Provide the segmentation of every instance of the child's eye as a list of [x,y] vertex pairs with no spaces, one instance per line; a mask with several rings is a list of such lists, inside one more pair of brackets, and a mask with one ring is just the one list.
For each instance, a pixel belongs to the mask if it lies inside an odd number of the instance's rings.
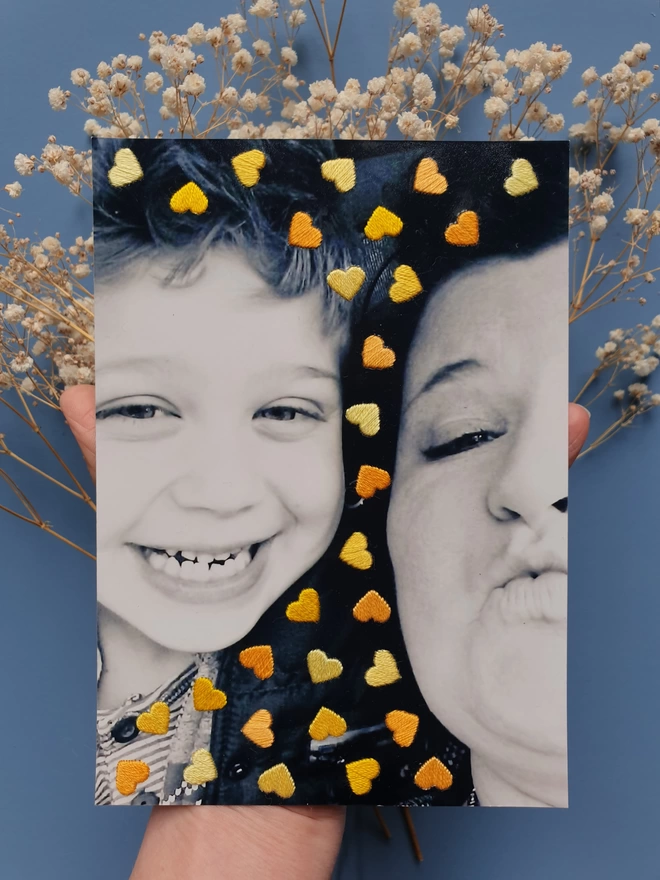
[[484,430],[478,430],[465,433],[446,442],[428,447],[422,451],[424,457],[427,461],[432,462],[460,454],[477,448],[502,436],[504,432],[500,431]]
[[316,415],[301,408],[297,408],[292,406],[284,406],[277,405],[260,409],[253,418],[259,418],[270,419],[278,421],[292,421],[297,418],[319,418]]
[[170,412],[166,412],[164,408],[160,406],[152,404],[135,404],[131,403],[107,408],[99,410],[96,415],[98,420],[106,419],[114,416],[140,420],[147,419],[153,419],[174,414]]
[[253,421],[257,423],[257,427],[260,432],[278,439],[297,439],[310,433],[319,423],[324,421],[323,412],[318,405],[310,401],[273,403],[256,411],[253,416]]
[[146,397],[115,400],[99,407],[96,413],[99,430],[103,432],[103,436],[121,439],[157,439],[162,436],[169,436],[181,422],[181,417],[174,406],[164,399]]

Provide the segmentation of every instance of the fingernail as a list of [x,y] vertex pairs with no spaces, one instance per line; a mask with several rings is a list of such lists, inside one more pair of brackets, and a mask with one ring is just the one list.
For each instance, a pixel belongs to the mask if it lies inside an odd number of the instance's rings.
[[587,414],[589,418],[591,418],[591,414],[589,410],[584,406],[580,404],[574,404],[580,407],[586,414]]

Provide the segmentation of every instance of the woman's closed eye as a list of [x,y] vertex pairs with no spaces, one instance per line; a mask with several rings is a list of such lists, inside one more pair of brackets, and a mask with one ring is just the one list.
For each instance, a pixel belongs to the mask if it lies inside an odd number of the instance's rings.
[[439,443],[435,443],[423,449],[422,454],[427,461],[432,462],[471,451],[495,440],[504,435],[505,431],[500,431],[484,429],[479,429],[466,432],[452,438]]

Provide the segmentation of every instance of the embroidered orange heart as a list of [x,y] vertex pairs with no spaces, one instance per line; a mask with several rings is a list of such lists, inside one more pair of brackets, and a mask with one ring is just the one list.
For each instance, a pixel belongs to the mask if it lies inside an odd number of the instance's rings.
[[456,223],[450,225],[445,232],[445,239],[450,244],[458,246],[473,246],[478,244],[479,240],[479,222],[477,214],[472,211],[465,211],[459,214]]
[[258,779],[258,786],[261,791],[267,794],[272,793],[276,794],[283,799],[287,799],[293,796],[295,792],[295,783],[291,774],[287,767],[284,763],[280,763],[262,773]]
[[326,180],[334,183],[336,188],[340,192],[345,193],[353,189],[356,183],[356,174],[355,163],[353,159],[341,158],[340,159],[328,160],[321,165],[322,176]]
[[366,278],[366,274],[362,268],[354,266],[346,270],[337,269],[330,272],[327,277],[328,285],[343,298],[350,302],[360,290]]
[[250,150],[233,157],[231,161],[236,175],[238,179],[244,186],[249,188],[254,186],[260,181],[260,170],[264,168],[266,161],[266,156],[261,150]]
[[225,707],[227,703],[227,695],[222,691],[215,688],[212,681],[209,678],[201,677],[195,680],[193,687],[193,700],[194,708],[198,711],[212,711],[221,709]]
[[244,668],[252,669],[256,677],[262,680],[268,679],[273,675],[274,669],[274,660],[271,646],[257,646],[245,649],[239,654],[239,661]]
[[206,211],[208,207],[208,199],[204,193],[196,183],[190,181],[174,193],[170,200],[170,206],[173,211],[177,213],[184,213],[188,211],[196,215],[200,215]]
[[504,184],[505,191],[510,195],[514,197],[519,197],[527,194],[538,188],[539,184],[538,179],[530,162],[525,159],[521,158],[516,160],[512,163],[511,170],[511,176],[507,178]]
[[121,760],[117,762],[116,771],[116,787],[120,794],[127,796],[133,794],[139,784],[147,780],[150,774],[150,768],[145,762],[134,760]]
[[145,733],[156,735],[163,735],[167,733],[169,725],[170,715],[170,710],[167,704],[163,702],[156,702],[150,707],[149,711],[141,713],[137,719],[137,726],[139,730]]
[[290,603],[287,607],[286,616],[290,621],[297,622],[312,622],[317,623],[320,619],[320,604],[319,595],[317,591],[313,589],[304,589],[301,592],[297,601]]
[[404,265],[399,265],[393,273],[394,281],[389,291],[389,296],[392,301],[396,303],[403,303],[412,299],[422,292],[423,288],[417,274],[410,266]]
[[396,356],[393,350],[385,346],[382,337],[375,335],[371,335],[364,340],[362,355],[363,366],[368,369],[376,369],[380,370],[389,368],[393,366],[396,360]]
[[198,749],[191,755],[191,763],[184,769],[183,776],[184,780],[192,785],[202,785],[217,778],[217,770],[213,758],[208,750],[204,749]]
[[400,710],[395,710],[388,713],[385,718],[386,725],[393,734],[393,741],[402,747],[409,747],[412,743],[416,735],[419,723],[419,718],[417,715]]
[[377,650],[374,656],[374,665],[367,670],[365,677],[366,683],[373,687],[385,686],[393,683],[401,678],[395,658],[389,650]]
[[358,426],[363,435],[371,437],[376,435],[380,429],[380,410],[378,405],[373,403],[364,403],[352,406],[347,409],[345,415],[348,421],[352,424]]
[[255,712],[248,720],[241,729],[245,737],[261,748],[267,748],[273,745],[274,739],[274,735],[271,729],[272,721],[272,715],[268,710],[262,709]]
[[424,790],[428,790],[434,787],[443,791],[449,789],[453,782],[453,775],[445,765],[436,757],[432,757],[424,763],[417,772],[414,778],[415,785]]
[[112,186],[117,187],[122,187],[137,181],[143,177],[143,171],[137,158],[131,149],[127,148],[121,148],[115,154],[113,165],[108,172],[108,179]]
[[355,619],[361,622],[367,622],[372,620],[378,623],[384,623],[388,621],[391,615],[391,609],[388,603],[374,590],[371,590],[363,596],[353,608],[353,615]]
[[367,570],[373,565],[373,556],[368,550],[368,541],[365,535],[360,532],[354,532],[345,543],[340,551],[339,558],[348,565],[359,570]]
[[367,794],[372,789],[372,782],[380,773],[380,766],[379,762],[372,758],[367,758],[352,762],[346,764],[346,773],[350,787],[354,794],[359,795]]
[[417,167],[414,183],[414,188],[417,192],[428,194],[440,195],[447,191],[448,185],[446,178],[439,172],[437,162],[432,158],[428,157],[422,159]]
[[319,247],[323,239],[321,231],[314,227],[312,219],[310,215],[304,212],[296,212],[293,217],[290,225],[288,241],[290,245],[308,249],[313,249]]
[[366,225],[364,231],[366,236],[371,240],[376,241],[380,240],[385,236],[395,237],[399,236],[403,228],[403,222],[397,215],[382,206],[378,206],[373,212]]
[[307,656],[307,664],[311,680],[316,684],[331,680],[340,677],[343,671],[343,666],[340,660],[333,658],[329,658],[325,652],[319,649],[316,649],[309,652]]
[[309,733],[312,739],[319,741],[325,740],[329,736],[336,737],[340,737],[347,732],[347,724],[344,718],[333,711],[321,706],[309,728]]
[[367,465],[361,465],[359,472],[356,487],[357,494],[362,498],[367,499],[372,498],[377,490],[385,490],[390,486],[391,480],[389,473],[383,469]]

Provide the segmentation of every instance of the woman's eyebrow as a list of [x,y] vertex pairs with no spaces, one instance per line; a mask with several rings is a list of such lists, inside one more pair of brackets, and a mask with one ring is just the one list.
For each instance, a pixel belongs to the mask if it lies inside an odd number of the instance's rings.
[[458,373],[469,370],[483,368],[483,364],[474,359],[464,359],[459,361],[454,362],[444,365],[435,371],[424,384],[421,389],[407,404],[405,408],[406,410],[421,397],[440,384],[452,378]]

